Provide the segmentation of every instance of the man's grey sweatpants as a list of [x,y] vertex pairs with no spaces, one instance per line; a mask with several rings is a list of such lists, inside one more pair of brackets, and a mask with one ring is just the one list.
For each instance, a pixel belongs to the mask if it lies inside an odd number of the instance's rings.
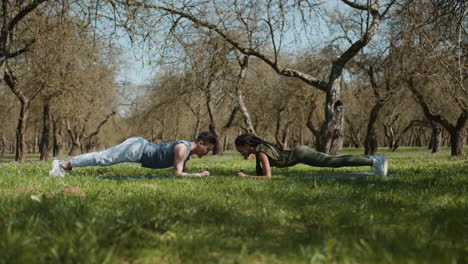
[[120,163],[127,162],[139,162],[141,158],[146,145],[149,142],[145,139],[140,137],[133,137],[126,140],[118,145],[103,151],[99,152],[94,152],[81,155],[74,157],[70,161],[72,168],[76,167],[97,166],[108,166]]

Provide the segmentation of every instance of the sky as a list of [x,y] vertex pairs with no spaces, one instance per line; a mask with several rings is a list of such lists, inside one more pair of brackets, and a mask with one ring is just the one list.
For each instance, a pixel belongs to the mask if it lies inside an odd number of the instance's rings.
[[[126,62],[126,66],[122,67],[120,71],[117,76],[117,81],[122,82],[130,82],[136,85],[143,85],[148,83],[151,79],[154,74],[157,70],[157,66],[148,64],[148,60],[142,53],[143,51],[138,49],[138,47],[132,47],[125,35],[118,40],[118,42],[123,48],[122,60]],[[325,0],[324,4],[332,9],[332,8],[336,7],[339,0]],[[324,34],[329,31],[325,27],[325,25],[321,25],[320,33]]]

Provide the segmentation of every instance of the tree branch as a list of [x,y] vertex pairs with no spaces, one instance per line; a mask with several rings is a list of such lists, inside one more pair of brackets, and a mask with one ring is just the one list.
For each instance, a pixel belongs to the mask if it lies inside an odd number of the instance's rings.
[[34,1],[20,10],[18,14],[13,18],[8,26],[9,31],[13,30],[13,29],[19,21],[35,9],[41,4],[49,0],[36,0]]
[[414,77],[410,77],[407,81],[408,82],[408,86],[410,90],[416,98],[416,100],[420,105],[422,108],[424,113],[427,118],[436,122],[440,124],[445,127],[448,131],[452,131],[456,128],[446,119],[443,116],[439,115],[433,114],[429,106],[425,100],[424,101],[424,96],[416,89],[414,81]]
[[215,32],[220,36],[227,42],[229,43],[242,53],[248,56],[254,56],[260,59],[266,63],[272,68],[279,74],[288,77],[293,77],[297,78],[314,87],[326,92],[327,90],[327,83],[323,81],[317,79],[307,74],[294,69],[288,68],[289,67],[280,68],[278,64],[270,59],[264,54],[255,49],[246,47],[229,35],[224,31],[217,26],[213,24],[203,20],[199,19],[194,16],[175,9],[170,8],[158,5],[152,5],[135,1],[130,3],[124,2],[117,0],[119,3],[141,8],[156,9],[167,12],[172,14],[176,14],[189,20],[197,24],[197,26],[201,26],[206,28]]
[[6,56],[7,59],[12,58],[13,58],[24,53],[28,51],[35,41],[36,40],[33,40],[24,47],[13,52],[7,53]]
[[116,112],[115,111],[111,111],[113,112],[106,116],[106,117],[98,126],[95,131],[85,138],[85,139],[89,139],[97,135],[99,132],[102,126],[108,121],[110,117],[116,114]]
[[354,2],[350,2],[349,0],[340,0],[349,6],[353,8],[365,11],[368,11],[368,7],[366,5],[362,5],[358,3]]

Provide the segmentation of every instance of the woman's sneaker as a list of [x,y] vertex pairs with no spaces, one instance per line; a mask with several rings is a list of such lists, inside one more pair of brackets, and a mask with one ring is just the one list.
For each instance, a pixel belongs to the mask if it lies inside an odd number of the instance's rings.
[[66,161],[60,160],[54,160],[52,163],[52,169],[49,171],[49,175],[53,177],[64,177],[67,173],[67,171],[59,165]]
[[388,164],[388,160],[386,156],[384,155],[376,155],[378,156],[373,156],[369,158],[373,160],[373,164],[372,166],[374,170],[376,176],[383,176],[383,177],[387,176]]

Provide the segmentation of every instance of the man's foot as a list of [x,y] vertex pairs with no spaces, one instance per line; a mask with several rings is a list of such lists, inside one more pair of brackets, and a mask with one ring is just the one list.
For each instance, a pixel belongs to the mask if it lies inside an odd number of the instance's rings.
[[64,163],[66,161],[60,160],[54,160],[52,163],[52,168],[49,172],[49,175],[53,177],[64,177],[67,173],[67,171],[65,169],[60,166],[60,164]]
[[374,170],[376,176],[380,176],[384,177],[387,176],[388,164],[388,160],[386,156],[384,155],[376,155],[378,156],[373,156],[369,158],[373,160],[373,164],[372,166]]

